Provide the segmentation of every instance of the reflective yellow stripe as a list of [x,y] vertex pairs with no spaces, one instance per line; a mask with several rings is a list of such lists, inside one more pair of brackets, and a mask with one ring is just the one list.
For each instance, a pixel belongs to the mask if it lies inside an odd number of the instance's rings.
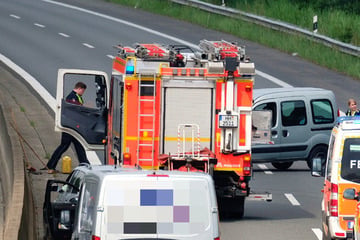
[[80,104],[83,104],[83,101],[82,96],[81,96],[78,94],[76,94],[77,97]]

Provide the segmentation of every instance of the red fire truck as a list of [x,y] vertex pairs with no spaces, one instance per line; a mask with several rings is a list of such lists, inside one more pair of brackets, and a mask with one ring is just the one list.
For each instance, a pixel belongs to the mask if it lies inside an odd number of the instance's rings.
[[[226,41],[215,41],[201,40],[197,51],[182,45],[136,44],[132,47],[117,45],[118,54],[113,60],[112,76],[109,80],[104,72],[70,69],[60,69],[58,75],[56,129],[70,133],[74,136],[88,149],[96,150],[105,149],[105,164],[115,164],[123,166],[137,166],[143,169],[162,169],[184,171],[199,171],[211,174],[215,182],[220,210],[243,217],[245,197],[271,201],[271,194],[252,194],[249,184],[252,175],[251,148],[254,127],[252,119],[252,98],[255,70],[255,66],[245,54],[245,48]],[[81,106],[65,102],[66,95],[78,80],[86,83],[88,87],[84,95],[85,103]]]

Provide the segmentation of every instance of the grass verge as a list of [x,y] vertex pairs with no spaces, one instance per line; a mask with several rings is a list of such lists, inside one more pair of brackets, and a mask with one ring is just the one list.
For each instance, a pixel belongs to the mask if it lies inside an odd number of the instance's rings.
[[238,19],[229,18],[215,14],[211,14],[201,10],[176,4],[169,1],[163,0],[107,0],[122,5],[139,8],[148,11],[158,14],[164,15],[186,21],[219,31],[229,33],[240,38],[260,43],[260,44],[283,51],[290,54],[297,53],[299,57],[328,68],[345,74],[360,80],[360,58],[339,52],[335,49],[319,44],[299,35],[283,33]]

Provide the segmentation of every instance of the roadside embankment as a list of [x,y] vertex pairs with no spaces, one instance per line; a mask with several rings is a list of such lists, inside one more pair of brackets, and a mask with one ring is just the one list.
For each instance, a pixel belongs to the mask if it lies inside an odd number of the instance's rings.
[[[28,85],[18,76],[6,66],[0,62],[0,176],[1,180],[0,199],[3,204],[0,207],[0,240],[24,239],[28,240],[37,239],[43,239],[44,234],[42,214],[42,207],[46,183],[48,179],[58,178],[63,180],[68,175],[60,174],[49,174],[45,171],[40,172],[39,169],[45,166],[52,152],[60,142],[60,134],[54,131],[54,120],[52,112],[41,99],[37,98],[37,94],[33,92],[32,87]],[[59,170],[61,167],[61,160],[58,165]],[[73,159],[72,150],[69,154]]]

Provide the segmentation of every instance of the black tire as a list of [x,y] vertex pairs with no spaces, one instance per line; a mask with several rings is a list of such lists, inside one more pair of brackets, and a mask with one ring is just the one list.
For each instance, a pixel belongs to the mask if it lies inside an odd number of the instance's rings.
[[244,214],[245,197],[239,197],[237,198],[222,198],[218,199],[218,203],[220,215],[221,218],[232,218],[239,219],[243,218]]
[[270,163],[277,169],[282,170],[286,170],[292,166],[293,162],[294,161],[288,161],[286,162],[276,162]]
[[307,159],[307,164],[310,169],[312,168],[312,163],[314,158],[321,158],[322,166],[325,166],[326,162],[328,147],[325,145],[319,145],[315,147],[311,150],[311,151]]
[[214,171],[214,165],[215,164],[211,163],[209,165],[209,175],[213,177]]

